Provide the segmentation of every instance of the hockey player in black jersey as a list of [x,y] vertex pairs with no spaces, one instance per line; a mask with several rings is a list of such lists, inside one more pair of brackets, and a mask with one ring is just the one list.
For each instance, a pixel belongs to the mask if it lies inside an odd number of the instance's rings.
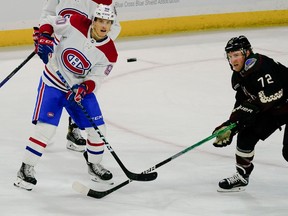
[[216,127],[213,133],[223,129],[232,123],[237,123],[237,127],[217,136],[213,144],[216,147],[223,147],[232,143],[233,136],[237,134],[236,159],[236,173],[231,177],[223,179],[219,183],[218,192],[243,191],[249,182],[249,177],[254,167],[253,162],[255,146],[259,140],[264,140],[282,126],[285,126],[282,154],[286,161],[288,161],[288,129],[286,125],[288,122],[288,68],[283,65],[264,55],[252,52],[251,44],[245,36],[232,37],[227,43],[225,50],[229,64],[232,70],[232,88],[236,91],[234,108],[228,120]]

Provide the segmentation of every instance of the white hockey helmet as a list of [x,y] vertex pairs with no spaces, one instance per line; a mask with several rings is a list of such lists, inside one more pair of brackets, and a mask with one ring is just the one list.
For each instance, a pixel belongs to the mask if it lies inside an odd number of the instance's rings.
[[96,8],[95,12],[94,10],[93,21],[96,18],[98,18],[110,20],[114,21],[116,17],[116,15],[114,7],[112,4],[110,5],[99,4]]

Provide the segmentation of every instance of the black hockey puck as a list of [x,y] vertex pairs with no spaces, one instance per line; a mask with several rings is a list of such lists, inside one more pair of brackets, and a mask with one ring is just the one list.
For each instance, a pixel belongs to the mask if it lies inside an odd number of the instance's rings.
[[127,62],[133,62],[137,61],[137,58],[129,58],[128,57]]

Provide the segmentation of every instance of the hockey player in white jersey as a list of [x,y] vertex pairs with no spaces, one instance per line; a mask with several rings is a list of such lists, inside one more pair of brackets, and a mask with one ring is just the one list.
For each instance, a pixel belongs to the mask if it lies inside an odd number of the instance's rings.
[[[68,17],[74,14],[80,14],[91,19],[96,8],[98,4],[109,5],[113,5],[113,0],[46,0],[43,7],[40,19],[40,23],[45,24],[45,19],[46,21],[47,16],[52,15],[52,16],[59,15],[64,17]],[[81,152],[85,151],[86,141],[82,136],[78,126],[76,124],[69,116],[68,131],[66,136],[67,140],[67,146],[66,144],[67,149]],[[108,34],[109,37],[114,41],[118,36],[120,34],[121,28],[119,21],[115,19]],[[34,38],[36,46],[37,46],[38,41],[37,32],[39,36],[39,29],[34,28]],[[54,42],[57,46],[58,41],[61,36],[59,35],[54,35],[55,39]],[[53,48],[51,46],[51,52],[53,52]]]
[[[35,133],[30,137],[26,147],[21,167],[17,174],[17,178],[13,185],[28,190],[32,190],[37,181],[34,175],[34,168],[38,163],[44,152],[54,135],[60,120],[63,108],[65,108],[69,114],[80,128],[85,130],[87,137],[86,151],[83,153],[88,166],[88,172],[94,181],[107,181],[111,180],[113,176],[111,172],[103,167],[100,163],[102,159],[104,151],[104,143],[96,130],[92,127],[90,122],[77,103],[81,103],[102,133],[105,135],[105,123],[95,93],[99,88],[104,78],[108,76],[117,60],[118,55],[113,40],[107,35],[115,18],[114,9],[110,6],[99,4],[96,9],[93,18],[91,20],[82,15],[72,15],[70,18],[58,16],[48,16],[45,20],[45,24],[40,27],[40,31],[39,48],[36,50],[42,50],[41,59],[47,61],[39,83],[38,92],[32,120],[35,125]],[[44,51],[51,41],[50,36],[54,33],[62,36],[53,54]],[[71,87],[71,89],[67,88],[56,73],[57,71],[61,73]],[[45,53],[50,56],[44,56]]]
[[[70,15],[74,14],[80,14],[85,16],[90,19],[92,18],[94,12],[96,7],[100,4],[107,5],[113,5],[113,1],[111,0],[47,0],[44,4],[40,18],[40,23],[45,23],[45,21],[46,17],[50,15],[53,16],[58,15],[66,17],[72,16]],[[114,40],[119,36],[121,29],[121,27],[119,22],[116,16],[116,18],[113,22],[111,29],[108,35],[112,40]],[[116,11],[114,11],[115,15],[117,15]]]

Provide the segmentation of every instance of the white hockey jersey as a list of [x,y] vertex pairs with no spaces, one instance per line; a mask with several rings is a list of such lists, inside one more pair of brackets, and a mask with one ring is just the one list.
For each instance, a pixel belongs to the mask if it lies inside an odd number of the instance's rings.
[[[52,15],[50,16],[55,16],[60,15],[58,16],[68,17],[73,14],[80,14],[87,17],[87,18],[91,19],[95,10],[97,5],[100,4],[110,5],[113,3],[112,0],[47,0],[44,4],[40,18],[40,26],[47,23],[45,23],[45,21],[47,16]],[[111,27],[111,31],[107,35],[113,40],[115,40],[118,36],[120,34],[121,28],[119,21],[116,19]],[[115,10],[115,14],[117,14],[116,12]]]
[[66,92],[67,90],[65,86],[57,76],[56,71],[59,70],[70,86],[81,83],[88,80],[93,80],[96,85],[94,92],[99,88],[104,78],[109,75],[109,74],[117,60],[118,54],[113,40],[108,37],[100,42],[97,41],[91,37],[90,33],[92,21],[84,16],[78,15],[73,15],[69,18],[65,18],[60,16],[48,16],[45,20],[47,24],[40,27],[40,32],[48,31],[51,35],[53,32],[62,35],[60,42],[55,48],[54,52],[48,63],[45,66],[42,77],[43,81],[49,86],[51,86]]

